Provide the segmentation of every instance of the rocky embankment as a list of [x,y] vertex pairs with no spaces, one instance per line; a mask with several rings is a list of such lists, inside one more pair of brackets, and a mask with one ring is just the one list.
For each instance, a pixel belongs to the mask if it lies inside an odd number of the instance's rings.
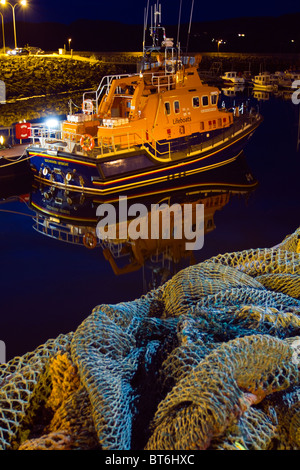
[[6,104],[0,105],[0,126],[9,126],[23,119],[28,120],[38,119],[43,116],[57,114],[66,114],[68,110],[68,102],[70,98],[76,103],[81,104],[83,90],[97,89],[103,75],[120,73],[119,66],[111,63],[105,63],[99,60],[66,56],[51,55],[47,56],[22,56],[18,57],[0,56],[0,78],[6,85]]
[[272,73],[276,71],[290,69],[299,70],[300,66],[300,54],[270,54],[256,53],[258,54],[250,53],[229,53],[223,52],[219,53],[215,52],[215,53],[209,52],[211,53],[200,53],[202,59],[200,65],[200,70],[210,70],[214,69],[223,72],[234,70],[238,72],[242,72],[249,70],[253,75],[266,70]]
[[[106,74],[108,66],[101,61],[90,59],[76,58],[72,58],[68,56],[60,56],[53,55],[49,56],[22,56],[18,57],[0,56],[0,79],[6,83],[7,100],[32,96],[93,88],[97,87],[100,81],[102,75]],[[114,73],[114,65],[109,65],[110,72]]]

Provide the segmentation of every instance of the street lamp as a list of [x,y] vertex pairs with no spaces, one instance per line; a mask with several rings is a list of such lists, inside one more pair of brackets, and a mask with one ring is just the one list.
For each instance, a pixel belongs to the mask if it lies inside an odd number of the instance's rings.
[[70,50],[70,46],[72,39],[70,38],[68,39],[69,47],[69,52]]
[[220,44],[227,44],[225,43],[227,42],[222,39],[214,39],[213,37],[212,42],[216,42],[217,44],[217,48],[219,54],[219,50]]
[[21,0],[13,5],[5,0],[1,0],[0,2],[2,5],[6,5],[7,4],[12,8],[13,18],[14,36],[15,48],[17,48],[16,28],[15,14],[15,10],[16,6],[20,5],[25,6],[27,5],[27,1],[25,0]]
[[3,51],[5,54],[5,48],[6,50],[5,44],[5,40],[4,25],[4,18],[2,12],[0,12],[0,14],[2,18],[2,27],[3,43]]
[[226,41],[222,40],[224,39],[219,39],[218,41],[217,39],[217,44],[218,52],[219,54],[219,50],[220,44],[226,44]]

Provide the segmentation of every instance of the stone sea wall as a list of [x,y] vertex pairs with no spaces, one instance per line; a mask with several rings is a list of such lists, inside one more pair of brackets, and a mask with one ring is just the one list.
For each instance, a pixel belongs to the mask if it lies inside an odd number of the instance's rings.
[[57,93],[82,89],[94,88],[98,86],[102,76],[108,72],[114,73],[116,68],[112,63],[108,66],[101,61],[89,59],[72,58],[68,56],[63,57],[52,55],[50,56],[22,56],[18,57],[0,56],[0,79],[6,83],[7,100],[14,98],[19,98],[44,94]]
[[284,70],[289,69],[300,70],[300,54],[292,54],[287,53],[283,54],[243,53],[219,53],[199,53],[202,57],[200,65],[200,70],[208,70],[214,65],[212,64],[220,63],[222,72],[233,70],[240,72],[247,70],[249,70],[253,75],[266,70],[272,73],[278,70]]
[[[219,52],[204,52],[200,51],[199,53],[189,53],[190,56],[196,55],[201,55],[200,70],[209,70],[214,63],[222,63],[222,71],[234,70],[241,71],[249,70],[254,74],[258,73],[261,70],[267,70],[274,73],[277,70],[283,70],[291,68],[300,70],[300,54],[294,53],[245,53]],[[99,52],[94,54],[96,58],[107,63],[123,64],[136,63],[141,60],[141,53],[125,52]],[[79,52],[83,56],[88,56],[92,54],[89,52]]]
[[103,75],[119,73],[125,69],[117,65],[92,58],[53,55],[37,56],[25,56],[13,57],[0,55],[0,78],[6,85],[6,104],[0,105],[0,126],[9,126],[21,120],[32,120],[49,115],[66,114],[68,110],[68,103],[70,99],[81,106],[83,90],[96,90],[103,76]]

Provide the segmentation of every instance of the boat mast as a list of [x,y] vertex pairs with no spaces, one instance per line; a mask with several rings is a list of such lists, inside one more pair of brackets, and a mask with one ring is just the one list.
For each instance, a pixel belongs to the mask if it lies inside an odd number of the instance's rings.
[[[152,38],[153,42],[152,46],[154,51],[155,50],[160,50],[159,33],[160,28],[163,32],[164,40],[165,38],[165,30],[164,28],[160,26],[161,22],[161,4],[159,4],[157,0],[156,4],[154,4],[154,10],[152,6],[151,7],[151,22],[150,35]],[[153,27],[152,24],[152,17],[153,19]]]
[[[173,39],[166,36],[166,31],[165,27],[161,25],[162,10],[161,5],[158,0],[155,1],[154,5],[149,5],[149,0],[147,0],[147,5],[144,11],[144,24],[143,47],[143,60],[142,58],[140,73],[146,70],[153,68],[159,64],[159,67],[165,67],[165,75],[174,74],[182,67],[180,43],[180,26],[183,2],[180,0],[179,17],[178,22],[177,41],[175,45]],[[150,38],[150,43],[148,37],[148,46],[147,43],[147,38],[149,34]],[[149,21],[147,16],[150,14],[151,19]],[[147,28],[149,32],[148,35],[146,33]]]
[[191,10],[190,14],[190,18],[188,32],[187,38],[186,53],[188,53],[189,39],[190,37],[191,27],[193,12],[194,4],[194,0],[192,0]]
[[177,48],[179,49],[180,45],[179,47],[180,42],[179,44],[180,30],[181,16],[182,4],[182,0],[180,0],[179,12],[178,21],[177,39]]
[[146,33],[148,26],[148,22],[149,6],[149,2],[150,0],[147,1],[147,6],[144,10],[144,23],[143,40],[143,55],[145,52],[145,47],[146,37]]

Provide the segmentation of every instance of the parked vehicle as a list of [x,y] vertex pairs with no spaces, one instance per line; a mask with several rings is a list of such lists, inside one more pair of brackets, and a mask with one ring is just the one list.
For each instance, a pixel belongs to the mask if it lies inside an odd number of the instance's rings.
[[7,54],[12,56],[21,55],[29,55],[29,51],[25,48],[16,48],[12,50],[9,50],[7,53]]
[[37,47],[25,46],[27,47],[20,48],[16,48],[7,52],[8,55],[16,56],[17,55],[34,55],[43,54],[44,52],[41,48]]
[[41,48],[37,47],[26,47],[26,48],[29,52],[30,55],[36,55],[43,54],[44,52]]

